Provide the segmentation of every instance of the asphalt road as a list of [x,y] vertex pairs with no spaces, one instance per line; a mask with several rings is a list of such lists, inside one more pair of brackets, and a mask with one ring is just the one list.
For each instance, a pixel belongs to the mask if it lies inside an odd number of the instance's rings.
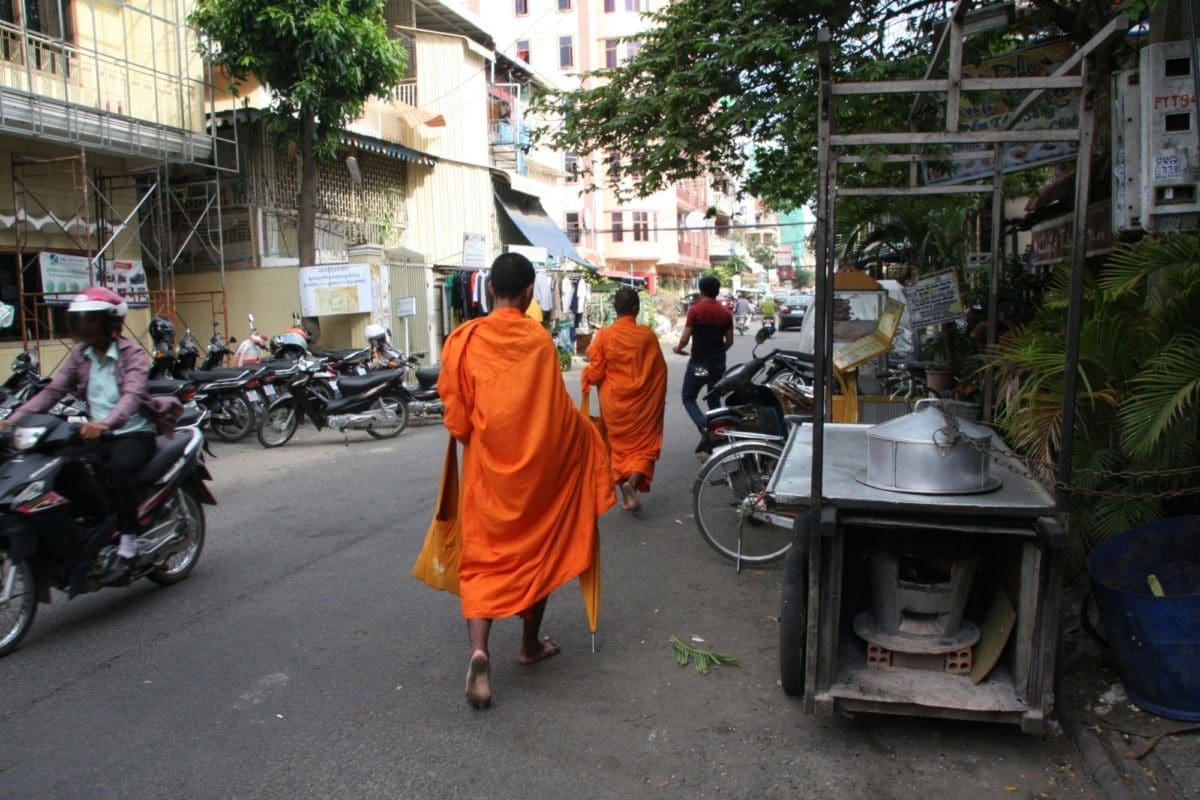
[[[887,717],[811,718],[777,686],[778,566],[736,572],[701,541],[688,511],[696,438],[677,400],[685,359],[668,353],[671,376],[664,454],[640,518],[614,510],[601,520],[604,588],[598,649],[594,654],[577,585],[566,586],[552,597],[543,630],[562,644],[562,655],[530,668],[516,665],[520,621],[498,621],[492,632],[494,708],[475,712],[462,701],[468,641],[455,597],[427,589],[408,575],[433,507],[446,438],[439,424],[416,425],[391,442],[305,430],[285,448],[264,452],[253,439],[239,445],[215,444],[213,489],[221,504],[208,510],[208,545],[192,578],[171,588],[141,583],[43,607],[24,645],[0,665],[0,798],[627,798],[679,796],[733,798],[1094,797],[1063,739],[1024,737],[1015,727]],[[676,665],[669,637],[702,637],[706,646],[736,656],[744,665],[703,674]],[[737,341],[730,361],[741,360],[751,347],[749,337]],[[577,396],[578,367],[565,378]]]

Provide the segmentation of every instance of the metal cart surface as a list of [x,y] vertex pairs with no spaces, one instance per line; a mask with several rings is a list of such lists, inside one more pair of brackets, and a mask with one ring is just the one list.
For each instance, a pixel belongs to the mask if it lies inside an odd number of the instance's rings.
[[[1038,482],[1006,468],[1007,450],[997,442],[991,470],[1002,486],[989,493],[958,495],[927,495],[881,490],[859,481],[867,466],[867,425],[829,424],[824,425],[824,489],[818,519],[811,519],[812,426],[794,426],[768,490],[780,509],[796,513],[795,542],[785,562],[780,641],[780,670],[785,692],[804,695],[808,712],[857,711],[1019,723],[1026,732],[1038,732],[1053,705],[1053,673],[1060,591],[1061,548],[1066,540],[1054,516],[1055,500]],[[972,540],[1013,562],[1004,566],[1014,577],[1016,619],[1005,658],[977,686],[966,676],[934,671],[870,667],[857,652],[853,633],[847,631],[848,610],[843,607],[843,588],[848,569],[846,557],[856,529],[884,537],[902,532],[988,538]]]

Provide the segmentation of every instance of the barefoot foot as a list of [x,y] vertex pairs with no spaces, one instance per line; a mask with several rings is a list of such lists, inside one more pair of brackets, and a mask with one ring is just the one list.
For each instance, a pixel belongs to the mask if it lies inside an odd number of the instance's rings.
[[625,481],[619,485],[622,501],[622,509],[637,514],[641,509],[640,496],[632,481]]
[[541,639],[533,650],[529,651],[523,646],[517,660],[520,665],[531,665],[540,661],[558,654],[560,651],[560,645],[548,636]]
[[473,708],[486,708],[491,706],[492,692],[490,686],[490,668],[488,654],[477,651],[471,656],[466,680],[465,693],[467,701]]

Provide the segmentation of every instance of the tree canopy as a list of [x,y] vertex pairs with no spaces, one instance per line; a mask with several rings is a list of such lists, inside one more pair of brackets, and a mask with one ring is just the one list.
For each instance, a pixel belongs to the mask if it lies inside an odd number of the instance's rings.
[[201,32],[201,51],[236,82],[253,77],[266,86],[271,93],[271,130],[297,144],[303,162],[300,198],[300,263],[311,264],[315,259],[314,233],[316,157],[333,155],[337,145],[337,134],[360,114],[366,98],[387,94],[404,77],[408,56],[400,40],[390,38],[383,13],[384,0],[198,0],[188,22]]
[[[817,36],[820,28],[829,27],[836,54],[834,68],[838,79],[876,80],[922,76],[934,47],[936,23],[955,5],[947,0],[681,0],[647,16],[653,27],[638,36],[641,45],[635,56],[613,68],[588,74],[581,89],[542,97],[542,109],[563,122],[539,134],[559,149],[581,153],[619,151],[622,159],[609,166],[609,179],[637,178],[626,194],[646,195],[714,168],[745,177],[745,189],[781,211],[813,201],[816,189],[817,99]],[[1000,53],[1016,43],[1057,34],[1084,43],[1112,16],[1111,4],[1105,0],[1034,0],[1021,6],[1017,23],[1002,31],[969,38],[967,59]],[[905,94],[858,100],[839,98],[838,121],[842,130],[903,130],[913,99]]]

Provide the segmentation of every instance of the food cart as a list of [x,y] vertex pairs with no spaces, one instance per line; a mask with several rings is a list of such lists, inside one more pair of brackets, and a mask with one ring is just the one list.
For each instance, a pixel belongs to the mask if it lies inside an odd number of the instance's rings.
[[[874,426],[830,422],[836,359],[833,331],[834,227],[838,197],[986,192],[992,195],[991,265],[1002,264],[1003,184],[1006,145],[1043,141],[1072,142],[1076,148],[1076,206],[1062,442],[1056,475],[1059,487],[1069,482],[1084,255],[1085,215],[1093,134],[1094,83],[1091,52],[1126,29],[1128,23],[1118,16],[1049,76],[964,79],[960,60],[969,2],[959,2],[946,22],[925,80],[834,84],[828,31],[821,31],[816,258],[813,422],[793,429],[767,489],[773,504],[794,514],[793,544],[785,560],[780,621],[780,675],[785,692],[803,696],[809,713],[843,710],[1011,722],[1036,733],[1052,708],[1065,495],[1052,495],[1023,469],[997,438],[982,446],[949,412],[922,444],[957,458],[975,453],[977,475],[971,487],[954,487],[954,470],[941,470],[950,484],[919,485],[926,468],[893,469],[891,482],[872,474]],[[946,97],[945,130],[871,133],[839,132],[834,123],[834,101],[838,95],[898,94],[914,94],[913,120],[930,92]],[[996,128],[959,130],[960,93],[1017,90],[1030,92]],[[1077,90],[1080,97],[1077,126],[1014,129],[1025,113],[1048,88]],[[990,158],[993,169],[980,180],[925,186],[916,181],[921,162]],[[908,164],[910,177],[903,187],[839,185],[839,166],[869,163]],[[988,342],[994,343],[998,270],[991,270]],[[985,415],[993,396],[990,380],[985,383]],[[949,56],[946,78],[932,78]],[[888,446],[918,443],[899,437]],[[910,423],[905,416],[879,426]]]

